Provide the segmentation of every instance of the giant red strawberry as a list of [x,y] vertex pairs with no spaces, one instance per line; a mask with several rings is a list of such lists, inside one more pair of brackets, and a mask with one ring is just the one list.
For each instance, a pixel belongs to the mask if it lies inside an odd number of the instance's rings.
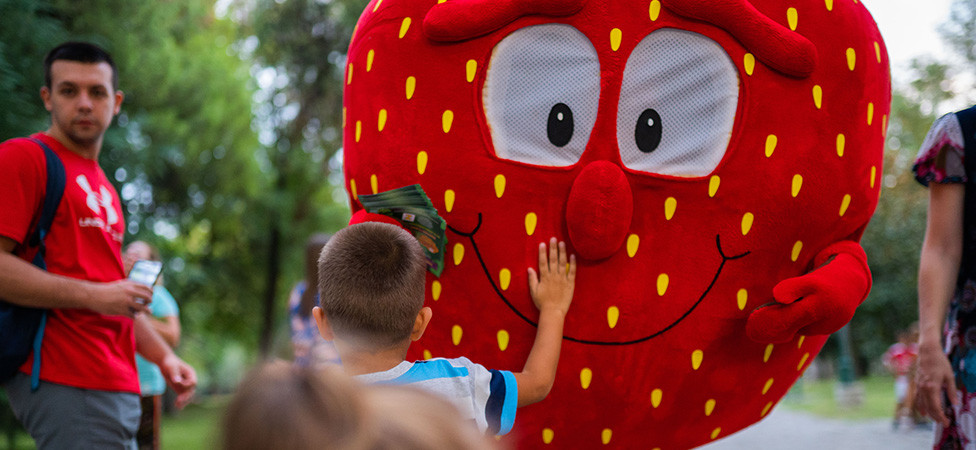
[[576,296],[568,317],[556,385],[547,400],[519,410],[513,435],[520,448],[689,448],[724,437],[763,418],[809,365],[829,334],[848,322],[871,285],[864,254],[857,242],[877,203],[890,90],[887,56],[878,29],[858,0],[372,0],[361,17],[348,54],[344,105],[345,175],[353,210],[358,210],[357,196],[420,183],[449,225],[446,268],[440,277],[428,276],[428,303],[435,312],[426,336],[411,349],[412,357],[463,355],[492,368],[520,370],[534,336],[537,313],[527,292],[526,268],[535,264],[537,245],[553,235],[566,242],[580,260]]

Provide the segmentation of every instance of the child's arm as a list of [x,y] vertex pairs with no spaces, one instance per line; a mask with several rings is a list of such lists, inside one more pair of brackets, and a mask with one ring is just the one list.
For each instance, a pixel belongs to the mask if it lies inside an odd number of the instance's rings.
[[536,337],[522,372],[514,374],[518,388],[518,407],[541,401],[548,395],[554,382],[562,341],[564,320],[570,306],[573,296],[576,272],[576,263],[574,254],[567,256],[565,242],[558,242],[554,236],[550,241],[547,255],[546,243],[541,243],[539,249],[539,273],[529,267],[529,290],[535,304],[540,311]]

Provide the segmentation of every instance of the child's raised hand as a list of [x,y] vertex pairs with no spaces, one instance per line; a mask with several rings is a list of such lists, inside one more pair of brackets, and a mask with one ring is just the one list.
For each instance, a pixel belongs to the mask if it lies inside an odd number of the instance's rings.
[[545,243],[540,243],[539,250],[539,269],[538,274],[532,267],[528,268],[529,290],[534,303],[540,311],[547,309],[556,309],[564,314],[568,312],[573,296],[575,283],[576,269],[575,255],[567,255],[565,242],[557,242],[557,238],[551,237],[549,244],[548,251]]

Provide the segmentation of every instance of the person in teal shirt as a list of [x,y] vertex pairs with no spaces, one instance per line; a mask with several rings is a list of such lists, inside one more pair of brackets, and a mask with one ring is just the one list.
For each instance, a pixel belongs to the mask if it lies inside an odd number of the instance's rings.
[[[137,442],[140,449],[160,449],[160,425],[162,410],[162,396],[166,389],[165,379],[157,366],[137,354],[136,360],[142,398],[142,417],[137,435]],[[153,297],[148,309],[153,316],[152,324],[156,330],[171,347],[176,348],[180,339],[181,329],[178,306],[173,296],[162,284],[160,279],[153,288]],[[154,247],[144,241],[134,241],[127,246],[123,253],[123,259],[127,273],[136,261],[141,259],[159,261],[159,253]]]

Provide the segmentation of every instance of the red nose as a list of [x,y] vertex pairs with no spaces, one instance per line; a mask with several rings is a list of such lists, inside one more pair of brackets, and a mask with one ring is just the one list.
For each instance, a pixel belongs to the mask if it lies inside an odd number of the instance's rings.
[[625,175],[618,166],[606,161],[596,161],[586,166],[576,178],[570,192],[566,211],[569,237],[579,257],[589,260],[597,260],[606,258],[614,254],[623,244],[631,224],[633,213],[633,198],[631,189]]

